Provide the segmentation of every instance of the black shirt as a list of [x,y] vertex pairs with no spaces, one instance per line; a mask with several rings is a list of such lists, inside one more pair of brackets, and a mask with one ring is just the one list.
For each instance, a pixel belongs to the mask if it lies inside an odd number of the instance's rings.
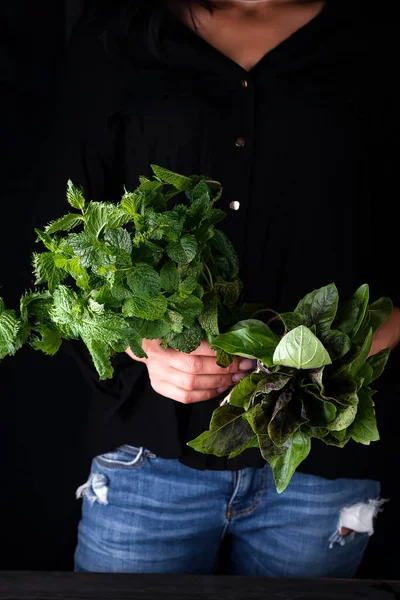
[[[70,177],[75,184],[83,185],[88,199],[119,201],[125,185],[129,191],[137,187],[139,175],[149,175],[151,162],[187,174],[205,174],[224,183],[224,194],[219,206],[229,213],[222,226],[238,250],[246,302],[259,302],[280,312],[293,309],[301,297],[320,286],[336,282],[342,299],[351,295],[360,284],[369,282],[373,299],[387,294],[399,305],[399,287],[389,267],[380,265],[384,251],[393,256],[395,250],[395,214],[388,219],[385,206],[390,153],[388,130],[383,124],[384,75],[368,49],[369,28],[360,3],[329,0],[321,14],[267,54],[249,73],[208,44],[167,10],[161,25],[159,54],[149,49],[146,23],[138,22],[124,39],[108,33],[106,48],[101,37],[105,21],[93,21],[76,32],[68,56],[69,75],[61,116],[65,127],[57,173],[59,190]],[[100,383],[86,351],[78,342],[71,348],[93,389],[93,417],[90,430],[95,455],[125,443],[148,448],[162,457],[175,458],[194,468],[229,469],[264,465],[258,450],[252,449],[233,460],[202,455],[188,448],[186,443],[208,428],[211,415],[221,399],[187,406],[156,394],[150,386],[146,368],[122,354],[115,358],[115,379]],[[298,470],[330,477],[376,477],[377,444],[366,447],[350,442],[343,451],[313,440],[311,453]],[[66,207],[56,201],[45,220],[59,216]],[[240,202],[239,210],[230,210],[231,202]],[[385,411],[377,425],[385,429]],[[383,403],[385,390],[375,398]],[[65,198],[62,191],[52,198]],[[389,377],[383,389],[390,389]]]

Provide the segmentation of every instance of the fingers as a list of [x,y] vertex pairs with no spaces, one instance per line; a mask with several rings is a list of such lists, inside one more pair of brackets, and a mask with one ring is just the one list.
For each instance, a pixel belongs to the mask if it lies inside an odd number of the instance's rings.
[[[200,375],[188,373],[184,373],[178,370],[171,368],[168,372],[168,381],[176,386],[188,391],[224,389],[230,387],[235,383],[232,378],[232,375],[226,375],[222,374],[218,375]],[[241,378],[245,377],[246,373],[237,375]]]
[[226,368],[222,368],[217,365],[214,357],[193,354],[188,355],[181,353],[177,353],[169,356],[169,365],[177,370],[195,375],[232,374],[242,371],[246,371],[253,370],[253,365],[251,360],[245,359],[235,358],[231,365]]
[[155,391],[163,396],[181,403],[184,404],[189,404],[206,401],[216,397],[221,393],[216,390],[201,390],[189,391],[176,386],[166,381],[158,381],[152,381],[152,386]]
[[210,345],[204,340],[203,340],[198,348],[190,354],[197,356],[197,355],[206,356],[211,356],[215,357],[216,356],[216,352],[215,351],[211,349]]

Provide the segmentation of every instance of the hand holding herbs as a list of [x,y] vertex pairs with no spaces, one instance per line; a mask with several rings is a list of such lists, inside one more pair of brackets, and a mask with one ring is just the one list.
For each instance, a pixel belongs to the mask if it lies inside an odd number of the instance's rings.
[[[154,179],[141,178],[140,186],[132,193],[126,192],[118,205],[112,203],[86,202],[82,191],[68,183],[67,200],[76,211],[67,214],[36,233],[48,251],[34,254],[33,261],[36,284],[48,288],[27,293],[21,299],[20,316],[0,303],[0,359],[16,352],[25,342],[49,355],[57,353],[63,339],[81,339],[87,347],[101,379],[111,378],[113,374],[111,358],[114,353],[125,351],[129,346],[138,358],[147,357],[142,348],[142,339],[162,339],[162,345],[187,353],[194,351],[204,338],[218,335],[219,327],[234,324],[240,291],[237,256],[229,240],[215,226],[226,214],[213,206],[221,193],[221,184],[198,177],[187,178],[153,165]],[[184,191],[187,199],[166,211],[167,202]]]
[[[278,315],[285,330],[279,334],[257,318],[239,322],[241,289],[237,256],[228,238],[214,226],[226,215],[214,205],[222,193],[220,184],[199,176],[185,177],[153,165],[154,179],[141,178],[139,187],[133,192],[125,192],[120,203],[86,202],[83,191],[68,182],[67,199],[74,210],[36,233],[47,250],[32,256],[37,289],[26,293],[20,300],[20,314],[8,309],[0,298],[0,359],[13,354],[26,343],[48,355],[55,355],[64,340],[83,340],[91,356],[101,380],[113,377],[112,356],[130,348],[137,358],[146,358],[142,341],[160,339],[162,348],[171,348],[186,353],[194,352],[205,339],[216,352],[218,365],[229,367],[235,356],[257,360],[258,368],[233,388],[226,403],[213,412],[210,429],[188,444],[199,452],[234,458],[247,448],[256,447],[272,468],[278,493],[286,488],[294,472],[310,451],[312,438],[342,448],[351,440],[365,445],[378,439],[371,383],[382,374],[390,351],[384,350],[368,359],[373,334],[392,312],[392,302],[385,297],[370,305],[368,285],[361,286],[350,300],[340,303],[336,286],[332,284],[308,294],[292,312]],[[183,200],[167,210],[167,203],[180,193]]]

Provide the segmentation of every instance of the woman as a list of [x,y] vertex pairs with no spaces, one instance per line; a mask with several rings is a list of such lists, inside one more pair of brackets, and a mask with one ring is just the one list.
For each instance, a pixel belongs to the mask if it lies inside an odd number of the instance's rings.
[[[394,249],[395,220],[379,213],[386,157],[376,100],[367,84],[376,74],[367,51],[368,28],[360,1],[318,0],[243,0],[135,2],[131,0],[107,7],[76,31],[70,53],[66,94],[69,116],[62,114],[66,126],[59,181],[64,185],[68,177],[85,188],[86,196],[96,200],[119,200],[124,188],[135,189],[139,175],[148,175],[151,162],[185,174],[206,173],[224,184],[221,206],[229,214],[223,224],[239,253],[246,302],[260,302],[281,312],[291,309],[306,292],[335,280],[342,297],[349,296],[362,282],[369,282],[374,296],[388,295],[397,303],[399,290],[378,251],[383,243]],[[76,558],[76,570],[148,573],[214,573],[222,540],[229,536],[228,557],[231,573],[288,577],[353,577],[365,550],[379,504],[379,448],[350,444],[340,451],[313,440],[313,449],[282,496],[276,493],[272,475],[255,448],[232,460],[200,455],[185,445],[208,427],[210,416],[228,387],[241,379],[252,366],[248,360],[237,361],[225,372],[216,366],[214,354],[205,342],[191,357],[163,349],[154,341],[144,345],[149,358],[140,361],[129,351],[115,360],[116,379],[100,385],[88,356],[79,346],[73,350],[93,388],[94,412],[91,428],[94,459],[89,480],[77,493],[84,499]],[[396,346],[400,338],[400,312],[397,308],[375,337],[373,351]],[[371,509],[363,526],[344,526],[342,507],[360,505]]]

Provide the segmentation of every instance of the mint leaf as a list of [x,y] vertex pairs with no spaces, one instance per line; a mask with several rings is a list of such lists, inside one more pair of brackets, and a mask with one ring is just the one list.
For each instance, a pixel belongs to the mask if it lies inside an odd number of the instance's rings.
[[161,281],[160,276],[154,268],[146,264],[137,264],[128,272],[127,281],[128,285],[132,291],[133,295],[139,298],[155,297],[159,295],[161,290]]
[[126,317],[137,317],[145,319],[149,321],[156,321],[164,317],[167,307],[167,301],[165,297],[160,294],[156,296],[143,298],[136,297],[125,300],[122,309],[122,314]]
[[179,242],[172,242],[167,246],[166,250],[168,255],[172,260],[180,265],[184,265],[189,263],[195,258],[198,249],[198,245],[196,239],[193,235],[186,235],[181,238]]
[[189,328],[184,328],[181,333],[172,333],[166,336],[166,341],[168,342],[169,346],[181,352],[186,353],[190,353],[197,349],[200,345],[203,338],[203,336],[201,328],[195,325]]
[[67,201],[72,207],[83,211],[85,207],[85,200],[83,190],[74,186],[71,180],[68,180],[67,187]]
[[73,229],[79,225],[83,225],[84,218],[82,215],[69,213],[62,217],[54,221],[48,225],[45,229],[45,234],[50,235],[60,231],[69,231]]
[[199,316],[199,322],[204,331],[212,336],[219,336],[218,317],[218,298],[216,294],[212,292],[210,292],[203,297],[204,308],[203,311]]
[[183,315],[183,324],[188,327],[192,325],[195,319],[199,317],[203,310],[203,303],[200,299],[195,296],[190,296],[186,298],[180,297],[178,293],[173,295],[168,298],[168,306],[173,310]]
[[179,191],[183,191],[187,190],[191,187],[192,183],[191,179],[185,176],[177,174],[156,165],[151,165],[152,171],[160,181],[167,183],[171,185]]
[[224,233],[219,230],[215,230],[214,235],[211,241],[211,245],[214,247],[225,257],[229,264],[231,277],[233,279],[238,276],[239,268],[239,261],[235,250],[232,244],[228,238]]
[[0,313],[0,359],[4,358],[8,355],[13,355],[19,349],[20,345],[19,341],[20,323],[14,310],[5,310],[4,304],[1,300],[2,305],[2,309]]
[[39,350],[45,354],[51,356],[55,355],[57,353],[61,346],[62,341],[60,332],[52,329],[44,325],[38,329],[39,337],[33,337],[30,343],[34,349]]
[[51,252],[45,252],[43,253],[33,255],[33,266],[36,279],[35,283],[40,284],[47,283],[51,293],[57,285],[64,279],[65,273],[55,265],[55,255]]
[[175,265],[172,261],[167,261],[161,269],[160,273],[161,281],[161,285],[162,289],[171,294],[173,294],[178,291],[179,286],[181,277],[179,272]]
[[130,255],[132,251],[132,243],[131,238],[127,230],[120,227],[119,228],[110,230],[105,233],[104,240],[107,245],[116,247],[126,251]]

